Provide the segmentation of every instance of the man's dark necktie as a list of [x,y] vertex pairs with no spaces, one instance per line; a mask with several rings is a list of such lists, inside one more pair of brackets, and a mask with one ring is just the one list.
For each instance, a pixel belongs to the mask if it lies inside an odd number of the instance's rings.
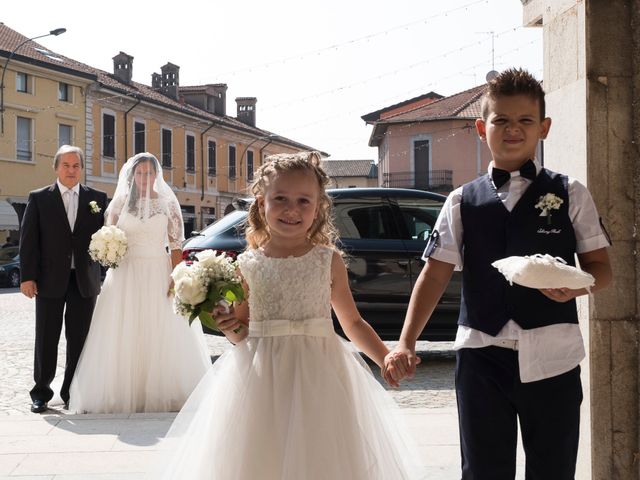
[[[492,179],[494,184],[497,189],[501,188],[506,182],[510,180],[511,176],[510,172],[505,170],[493,167],[492,172]],[[520,175],[523,177],[533,181],[536,176],[536,168],[534,163],[532,160],[528,160],[520,169]]]

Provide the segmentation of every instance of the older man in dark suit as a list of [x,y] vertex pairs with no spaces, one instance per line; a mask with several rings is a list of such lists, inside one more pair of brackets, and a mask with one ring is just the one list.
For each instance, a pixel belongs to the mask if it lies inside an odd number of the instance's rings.
[[103,224],[107,198],[105,193],[80,184],[84,163],[84,154],[80,148],[64,144],[54,156],[54,168],[58,180],[52,185],[30,192],[21,227],[20,250],[21,274],[21,292],[29,298],[36,297],[36,325],[34,367],[34,386],[30,393],[32,401],[31,412],[43,413],[53,395],[50,385],[55,376],[58,345],[64,317],[67,344],[65,373],[60,395],[67,407],[69,399],[69,387],[88,332],[96,299],[100,289],[100,267],[89,257],[88,248],[91,237]]

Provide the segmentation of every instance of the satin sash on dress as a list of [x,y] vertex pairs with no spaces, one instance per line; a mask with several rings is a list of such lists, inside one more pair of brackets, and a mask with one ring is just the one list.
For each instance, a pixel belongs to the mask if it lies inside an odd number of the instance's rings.
[[301,335],[327,337],[335,333],[331,319],[318,317],[301,320],[290,320],[280,319],[264,321],[249,322],[249,337],[269,337],[278,336]]

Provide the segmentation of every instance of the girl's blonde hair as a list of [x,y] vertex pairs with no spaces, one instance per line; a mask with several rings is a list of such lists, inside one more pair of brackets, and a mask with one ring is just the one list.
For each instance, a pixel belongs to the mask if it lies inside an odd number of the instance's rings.
[[[254,197],[260,195],[264,196],[268,181],[280,174],[290,172],[308,172],[317,180],[319,189],[319,203],[317,215],[306,236],[313,245],[325,245],[335,247],[335,243],[338,237],[331,215],[332,202],[325,190],[331,180],[321,166],[321,154],[316,151],[304,151],[296,153],[286,153],[270,155],[265,159],[265,163],[256,171],[253,181],[249,188]],[[248,226],[246,232],[246,240],[250,248],[257,248],[264,245],[270,238],[269,228],[261,212],[257,201],[254,201],[249,209],[248,218]]]

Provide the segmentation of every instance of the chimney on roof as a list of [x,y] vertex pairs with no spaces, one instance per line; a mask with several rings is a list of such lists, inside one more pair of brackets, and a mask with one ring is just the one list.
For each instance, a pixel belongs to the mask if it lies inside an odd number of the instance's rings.
[[226,96],[227,84],[208,84],[203,86],[187,87],[179,87],[179,94],[181,101],[214,114],[222,116],[226,116]]
[[179,69],[180,67],[171,63],[168,63],[161,68],[161,91],[166,95],[178,101],[179,75]]
[[237,109],[237,119],[243,123],[250,126],[255,127],[256,125],[256,109],[257,97],[236,97]]
[[156,90],[160,90],[162,86],[162,78],[160,74],[156,73],[152,73],[152,88]]
[[212,100],[213,104],[213,109],[209,109],[209,111],[213,111],[213,113],[218,115],[225,116],[226,114],[226,98],[227,84],[214,84],[212,86],[214,95]]
[[122,82],[128,84],[132,81],[132,65],[134,57],[120,51],[120,53],[113,57],[114,67],[114,75]]

